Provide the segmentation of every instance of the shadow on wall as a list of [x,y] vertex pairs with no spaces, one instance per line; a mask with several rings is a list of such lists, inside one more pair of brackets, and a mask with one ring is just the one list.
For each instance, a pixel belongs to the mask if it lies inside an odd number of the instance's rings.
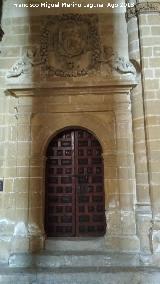
[[[115,77],[120,74],[127,76],[134,75],[135,71],[133,66],[125,62],[124,55],[128,55],[126,35],[126,25],[123,32],[119,27],[120,23],[125,19],[125,14],[116,14],[111,7],[109,12],[104,13],[104,9],[96,8],[91,13],[91,9],[70,9],[66,8],[57,10],[44,8],[29,8],[28,15],[24,20],[19,14],[17,18],[12,17],[12,24],[15,25],[15,34],[21,47],[22,56],[15,64],[12,69],[8,74],[8,79],[10,83],[21,89],[19,97],[17,99],[17,112],[18,118],[17,126],[18,130],[17,141],[17,160],[21,160],[21,166],[24,168],[19,168],[19,177],[26,178],[27,184],[23,194],[22,202],[16,202],[17,206],[17,220],[26,224],[27,231],[20,226],[25,235],[29,234],[29,250],[34,251],[43,248],[45,234],[44,230],[45,192],[45,158],[42,154],[40,147],[42,140],[47,136],[45,132],[50,133],[50,138],[54,135],[53,130],[76,125],[73,117],[77,116],[76,127],[88,127],[82,123],[85,111],[91,112],[91,105],[93,110],[98,102],[99,105],[100,96],[93,95],[94,91],[94,85],[101,86]],[[106,123],[105,118],[102,124],[105,128]],[[21,233],[19,229],[16,232],[17,236]],[[94,121],[90,113],[88,118]],[[122,54],[121,58],[115,54]],[[86,90],[90,90],[90,96]],[[102,122],[99,119],[98,125]],[[26,249],[26,242],[23,248]],[[17,194],[16,201],[19,198]]]
[[[32,70],[32,84],[36,89],[39,84],[39,75],[41,79],[43,86],[40,91],[35,91],[32,103],[31,132],[31,149],[29,203],[33,205],[29,207],[29,224],[36,224],[42,233],[41,243],[39,243],[39,250],[43,245],[44,237],[46,237],[44,229],[45,195],[45,175],[46,157],[42,157],[42,152],[38,151],[38,137],[43,137],[42,133],[46,136],[45,132],[50,132],[50,137],[53,137],[52,129],[60,129],[63,127],[71,127],[75,125],[75,113],[83,117],[85,106],[91,103],[85,99],[85,94],[81,96],[80,93],[83,87],[92,86],[100,75],[101,72],[105,75],[110,72],[110,67],[108,64],[105,71],[101,65],[101,61],[105,55],[105,47],[112,51],[110,56],[112,56],[114,45],[114,30],[113,19],[114,15],[112,13],[106,17],[106,14],[92,13],[79,9],[75,11],[70,9],[68,13],[59,10],[57,15],[44,15],[37,21],[41,24],[40,37],[38,36],[39,29],[35,35],[35,23],[32,16],[30,22],[35,40],[31,44],[31,53],[29,55],[36,66]],[[33,240],[29,247],[33,251],[38,247]],[[83,127],[83,118],[81,118],[76,126]],[[37,183],[36,188],[31,185]],[[76,92],[73,92],[73,88],[76,88]],[[64,124],[64,116],[66,120],[66,124]],[[72,119],[72,124],[69,124]],[[39,202],[39,207],[36,203]]]
[[[54,10],[42,8],[40,10],[41,15],[36,15],[36,17],[30,16],[30,41],[27,47],[24,48],[24,57],[27,63],[27,69],[19,77],[23,76],[27,78],[28,82],[28,86],[34,89],[32,99],[32,112],[30,122],[31,137],[29,174],[30,174],[28,202],[29,211],[28,214],[28,222],[31,236],[30,240],[29,249],[33,251],[43,248],[45,235],[44,227],[45,197],[45,157],[39,156],[43,153],[38,151],[41,137],[45,136],[45,131],[50,131],[50,136],[53,136],[52,129],[57,129],[61,123],[56,119],[56,115],[59,114],[59,119],[63,121],[66,116],[66,126],[68,126],[67,117],[78,111],[76,99],[79,95],[70,95],[69,90],[76,87],[80,89],[84,86],[88,85],[92,86],[100,72],[105,74],[110,71],[110,65],[107,66],[107,71],[104,71],[104,65],[102,68],[100,61],[105,55],[105,46],[109,50],[114,48],[114,38],[113,15],[98,14],[85,11],[81,9],[75,11],[75,9],[59,9],[57,14],[54,15]],[[77,126],[81,126],[80,120]],[[72,127],[76,123],[73,121]],[[22,103],[23,105],[23,98],[21,98]],[[100,12],[97,8],[96,12]]]

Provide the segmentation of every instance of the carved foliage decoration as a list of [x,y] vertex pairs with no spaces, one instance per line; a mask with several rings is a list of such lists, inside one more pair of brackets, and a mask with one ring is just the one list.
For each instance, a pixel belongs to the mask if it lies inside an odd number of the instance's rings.
[[155,12],[160,13],[160,2],[144,2],[142,3],[138,3],[134,5],[136,6],[127,8],[127,11],[126,16],[127,20],[128,20],[133,17],[135,17],[142,13],[148,13]]
[[48,77],[58,76],[65,77],[74,77],[87,75],[91,71],[98,70],[99,66],[100,53],[101,53],[99,36],[98,33],[98,19],[96,15],[88,15],[70,14],[58,16],[51,16],[46,19],[43,27],[41,39],[41,48],[42,68],[43,73]]
[[64,15],[50,16],[45,19],[42,27],[41,40],[40,45],[28,47],[23,56],[17,60],[7,74],[7,79],[14,78],[31,81],[37,79],[42,81],[50,80],[54,77],[79,77],[87,75],[93,75],[111,78],[123,75],[130,77],[136,77],[136,70],[132,63],[125,58],[116,53],[111,46],[104,46],[100,43],[100,39],[98,33],[98,21],[96,15],[88,15],[68,14]]
[[40,54],[39,49],[38,47],[31,47],[33,48],[28,48],[26,52],[23,56],[23,57],[16,61],[15,63],[9,71],[7,75],[7,78],[16,77],[18,77],[22,75],[23,74],[32,75],[32,68],[37,66],[41,64]]
[[103,50],[101,60],[101,68],[103,68],[103,74],[105,71],[107,75],[111,74],[111,75],[119,73],[117,74],[119,74],[136,76],[137,72],[135,67],[134,66],[130,61],[116,53],[117,52],[114,52],[112,47],[104,46],[103,45]]

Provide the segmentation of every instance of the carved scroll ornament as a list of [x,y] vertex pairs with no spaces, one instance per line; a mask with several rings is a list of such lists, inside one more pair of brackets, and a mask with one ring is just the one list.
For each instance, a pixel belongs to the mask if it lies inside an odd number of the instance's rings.
[[36,66],[41,64],[41,62],[39,50],[38,48],[29,48],[26,52],[23,57],[18,60],[15,63],[9,71],[7,75],[7,78],[16,77],[18,77],[24,74],[32,75],[32,68]]
[[126,16],[127,20],[132,19],[130,18],[135,17],[139,15],[139,14],[146,13],[151,13],[155,12],[160,13],[160,2],[144,2],[142,3],[138,3],[134,5],[136,6],[132,7],[128,7],[127,9]]
[[[100,69],[97,74],[98,75],[103,76],[110,77],[114,74],[119,74],[135,76],[137,75],[137,71],[133,64],[127,59],[121,56],[116,53],[114,53],[112,47],[108,47],[104,46],[102,52],[101,59],[99,59]],[[26,53],[22,58],[17,61],[9,71],[7,75],[7,79],[8,78],[20,77],[22,74],[26,75],[30,75],[34,74],[34,68],[40,65],[44,68],[40,59],[40,55],[38,50],[36,51],[35,51],[31,49],[26,52]],[[72,77],[70,76],[73,74],[68,73],[68,76],[67,75],[67,73],[65,73],[65,77]],[[57,73],[56,76],[61,76],[63,75]],[[90,76],[91,75],[95,74],[95,73],[90,72]],[[84,72],[83,76],[87,75]],[[80,77],[83,74],[79,74]],[[78,73],[77,76],[78,78]]]
[[101,62],[102,66],[104,66],[104,71],[105,71],[109,74],[117,73],[118,74],[130,74],[135,77],[137,72],[133,64],[127,59],[119,55],[113,51],[112,47],[108,47],[104,46],[103,49],[102,57]]

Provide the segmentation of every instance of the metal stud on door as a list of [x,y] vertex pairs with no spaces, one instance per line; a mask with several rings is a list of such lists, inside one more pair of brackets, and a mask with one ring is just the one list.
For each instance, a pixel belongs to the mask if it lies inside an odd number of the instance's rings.
[[99,236],[104,234],[106,226],[105,221],[104,199],[103,178],[103,166],[101,146],[95,137],[86,130],[78,129],[71,129],[62,132],[52,140],[48,147],[47,153],[46,174],[46,194],[45,227],[47,235],[51,237],[56,236]]

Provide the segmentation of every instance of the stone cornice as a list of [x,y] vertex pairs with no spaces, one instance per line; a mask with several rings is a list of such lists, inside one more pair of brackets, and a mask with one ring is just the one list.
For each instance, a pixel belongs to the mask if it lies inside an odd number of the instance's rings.
[[133,6],[135,7],[131,7],[127,8],[126,17],[127,21],[134,17],[136,17],[141,14],[146,13],[154,13],[152,12],[160,13],[160,2],[145,2],[141,3],[138,3]]
[[62,88],[64,87],[58,88],[20,88],[12,87],[10,86],[4,93],[8,96],[20,97],[29,96],[33,97],[40,96],[48,97],[46,96],[69,95],[75,95],[80,94],[78,95],[91,94],[103,94],[124,93],[130,93],[131,89],[138,84],[133,84],[133,82],[124,82],[121,84],[114,84],[99,86],[90,86],[69,87]]

